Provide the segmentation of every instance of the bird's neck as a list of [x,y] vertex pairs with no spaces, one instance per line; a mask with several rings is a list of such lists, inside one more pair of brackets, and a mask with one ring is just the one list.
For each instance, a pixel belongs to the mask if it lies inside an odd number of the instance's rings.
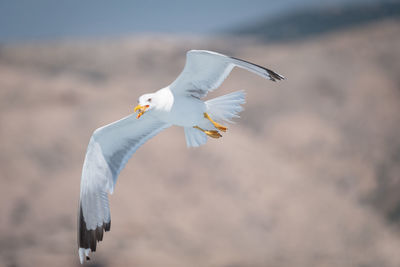
[[174,97],[169,87],[164,87],[166,88],[163,88],[154,93],[153,100],[155,105],[154,106],[155,109],[161,111],[170,111],[173,105],[174,101]]

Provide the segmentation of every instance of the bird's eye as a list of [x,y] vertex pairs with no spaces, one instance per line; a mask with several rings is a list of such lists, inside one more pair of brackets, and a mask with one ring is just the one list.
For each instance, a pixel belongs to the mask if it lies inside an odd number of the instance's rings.
[[146,101],[151,102],[153,100],[150,98]]

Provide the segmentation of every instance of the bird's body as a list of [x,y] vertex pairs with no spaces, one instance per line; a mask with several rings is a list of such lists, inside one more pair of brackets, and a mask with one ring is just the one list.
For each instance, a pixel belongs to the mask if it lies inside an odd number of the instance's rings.
[[168,86],[154,93],[152,103],[156,99],[163,99],[161,102],[162,104],[160,108],[154,109],[153,113],[149,113],[149,115],[156,117],[160,120],[166,123],[173,125],[184,127],[189,127],[194,126],[199,124],[203,121],[205,121],[203,114],[206,110],[205,102],[199,99],[182,95],[184,96],[174,95]]
[[85,257],[89,260],[89,252],[95,252],[97,243],[102,240],[104,231],[109,231],[111,222],[108,198],[108,193],[112,193],[117,179],[120,172],[136,150],[148,140],[163,130],[173,125],[184,128],[187,146],[194,147],[206,144],[208,137],[217,138],[223,137],[219,132],[224,132],[228,129],[219,123],[228,122],[237,117],[245,101],[243,91],[238,91],[206,101],[201,100],[209,92],[219,87],[235,66],[248,70],[273,81],[284,79],[282,76],[270,70],[252,63],[213,52],[202,50],[192,50],[187,53],[187,59],[184,70],[172,84],[153,93],[141,95],[138,105],[135,109],[139,113],[130,115],[120,120],[95,130],[89,142],[82,171],[80,199],[78,218],[78,241],[80,262],[83,263]]

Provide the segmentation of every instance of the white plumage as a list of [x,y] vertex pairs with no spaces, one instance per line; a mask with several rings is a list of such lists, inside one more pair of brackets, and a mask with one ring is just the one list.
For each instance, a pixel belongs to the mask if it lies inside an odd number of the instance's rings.
[[95,130],[89,142],[82,171],[79,212],[78,217],[78,241],[80,262],[83,263],[85,257],[89,260],[89,252],[95,251],[97,243],[102,240],[104,231],[109,231],[111,222],[108,198],[108,193],[112,193],[118,176],[134,152],[148,140],[166,128],[173,125],[184,127],[187,147],[195,147],[206,143],[208,137],[217,138],[221,136],[219,132],[227,129],[219,123],[232,121],[242,109],[241,104],[245,104],[245,96],[243,90],[209,100],[205,102],[201,100],[209,92],[219,87],[235,66],[245,69],[273,81],[284,79],[284,77],[270,70],[252,63],[213,52],[201,50],[192,50],[187,53],[186,63],[182,72],[171,85],[161,89],[154,93],[142,95],[139,99],[139,105],[134,109],[139,111],[139,115],[133,114],[115,122]]

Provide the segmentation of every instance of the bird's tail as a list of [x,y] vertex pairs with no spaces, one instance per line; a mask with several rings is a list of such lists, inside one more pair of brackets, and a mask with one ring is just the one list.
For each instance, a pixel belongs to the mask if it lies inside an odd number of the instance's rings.
[[[243,109],[241,105],[245,103],[245,91],[238,91],[225,95],[206,101],[206,111],[213,120],[217,122],[227,122],[232,123],[232,119],[239,117],[238,113],[242,111]],[[185,132],[186,142],[188,147],[197,147],[206,143],[207,141],[207,135],[203,132],[191,127],[186,127]]]
[[207,112],[214,121],[221,122],[227,122],[232,123],[232,119],[239,117],[238,113],[242,111],[243,109],[241,105],[245,103],[245,91],[237,91],[232,93],[225,95],[209,100],[205,102],[206,104]]

